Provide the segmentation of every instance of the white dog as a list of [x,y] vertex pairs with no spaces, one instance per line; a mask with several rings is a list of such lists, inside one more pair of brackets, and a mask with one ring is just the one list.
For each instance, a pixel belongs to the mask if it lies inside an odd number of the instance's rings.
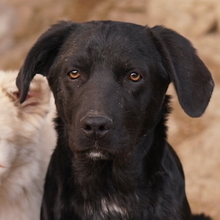
[[46,171],[51,154],[56,142],[56,135],[52,121],[55,116],[55,109],[52,95],[45,79],[41,75],[34,79],[30,87],[30,91],[25,102],[19,105],[19,94],[15,82],[17,72],[8,72],[0,71],[0,220],[39,220],[40,216],[40,210],[44,180]]

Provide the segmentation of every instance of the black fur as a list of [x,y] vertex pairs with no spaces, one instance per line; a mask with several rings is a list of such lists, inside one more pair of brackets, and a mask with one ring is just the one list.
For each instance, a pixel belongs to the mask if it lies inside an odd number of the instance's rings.
[[[106,21],[97,21],[84,23],[61,22],[53,26],[43,34],[29,52],[17,79],[17,85],[21,94],[21,102],[25,100],[31,79],[38,73],[46,76],[55,98],[58,114],[56,125],[58,136],[57,146],[52,156],[46,179],[41,216],[41,220],[166,220],[188,220],[199,219],[199,216],[192,216],[185,193],[184,175],[180,161],[171,147],[166,141],[166,116],[169,112],[169,97],[165,95],[169,83],[173,82],[176,89],[181,106],[187,114],[193,117],[199,117],[204,111],[209,101],[214,85],[212,78],[208,70],[196,54],[195,50],[186,39],[172,30],[159,26],[151,28],[129,23]],[[71,73],[75,74],[75,79],[70,78]],[[202,214],[200,218],[206,219]]]

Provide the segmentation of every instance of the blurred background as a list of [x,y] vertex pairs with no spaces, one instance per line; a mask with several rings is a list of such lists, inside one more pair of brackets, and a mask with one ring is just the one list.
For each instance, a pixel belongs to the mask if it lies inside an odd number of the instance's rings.
[[91,20],[107,19],[131,22],[151,26],[158,25],[163,25],[176,31],[189,39],[197,50],[199,55],[212,73],[216,86],[210,103],[205,114],[201,118],[193,119],[185,115],[178,102],[174,89],[171,84],[169,92],[173,97],[172,101],[173,112],[169,119],[169,141],[177,152],[180,157],[183,164],[186,177],[186,189],[190,204],[194,213],[204,212],[212,216],[216,220],[220,220],[220,108],[220,75],[219,71],[220,67],[220,0],[214,0],[119,0],[21,0],[0,0],[0,69],[6,70],[10,69],[19,69],[28,51],[39,36],[43,32],[53,23],[62,19],[80,22]]

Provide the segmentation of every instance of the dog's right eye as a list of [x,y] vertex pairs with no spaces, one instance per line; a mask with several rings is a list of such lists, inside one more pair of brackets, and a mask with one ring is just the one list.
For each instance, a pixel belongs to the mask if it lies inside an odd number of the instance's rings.
[[76,70],[73,70],[69,72],[68,75],[70,79],[76,79],[80,77],[80,72]]
[[130,80],[134,82],[140,81],[142,78],[142,77],[139,73],[133,72],[129,75],[129,80]]

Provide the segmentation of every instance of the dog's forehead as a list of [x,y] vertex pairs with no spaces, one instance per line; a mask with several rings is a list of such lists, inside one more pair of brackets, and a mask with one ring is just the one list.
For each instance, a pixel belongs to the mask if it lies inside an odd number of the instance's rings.
[[144,49],[148,50],[145,54],[149,54],[149,50],[153,49],[153,44],[150,38],[149,32],[149,28],[143,26],[130,23],[117,22],[109,21],[94,21],[96,22],[81,23],[77,28],[72,30],[72,32],[65,42],[63,46],[63,50],[67,55],[67,50],[72,54],[77,54],[81,52],[86,52],[92,51],[96,53],[115,53],[119,54],[124,53],[124,54],[133,53],[137,50],[143,53]]
[[93,22],[81,23],[78,28],[76,32],[73,33],[73,35],[77,36],[77,34],[82,41],[84,37],[88,39],[95,37],[100,38],[102,38],[106,40],[112,39],[116,40],[117,39],[127,39],[134,40],[139,39],[140,41],[140,37],[143,37],[143,35],[146,35],[148,29],[147,27],[131,23],[120,22],[110,21],[95,21]]

